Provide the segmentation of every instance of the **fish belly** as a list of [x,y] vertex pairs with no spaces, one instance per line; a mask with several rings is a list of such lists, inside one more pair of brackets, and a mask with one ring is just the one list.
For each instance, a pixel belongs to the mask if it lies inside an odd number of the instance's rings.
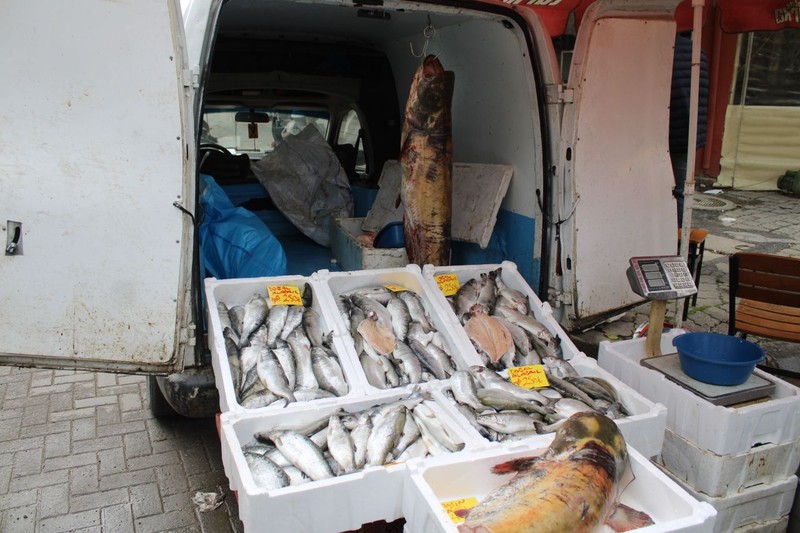
[[612,501],[613,489],[613,480],[604,468],[589,461],[542,461],[529,470],[522,472],[471,510],[465,521],[458,529],[462,532],[487,532],[586,533],[598,530],[603,524]]

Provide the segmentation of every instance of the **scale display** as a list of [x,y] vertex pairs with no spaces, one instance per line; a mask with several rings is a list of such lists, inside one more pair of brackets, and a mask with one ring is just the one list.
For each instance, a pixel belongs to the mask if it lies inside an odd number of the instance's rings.
[[626,273],[632,290],[641,296],[653,300],[665,300],[681,298],[695,294],[697,290],[692,276],[683,258],[679,256],[649,256],[647,257],[634,257],[630,259],[630,265]]

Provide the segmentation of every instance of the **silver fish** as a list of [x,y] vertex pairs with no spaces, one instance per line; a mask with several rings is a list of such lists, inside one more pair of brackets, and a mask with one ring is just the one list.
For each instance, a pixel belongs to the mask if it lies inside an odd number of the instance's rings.
[[509,411],[498,413],[478,415],[477,420],[478,424],[485,426],[499,433],[506,434],[511,434],[536,431],[536,424],[537,420],[524,413]]
[[286,340],[295,356],[296,388],[318,389],[319,385],[314,374],[311,355],[311,343],[299,328],[292,331]]
[[269,490],[282,488],[289,485],[290,481],[289,478],[283,469],[265,456],[246,453],[244,455],[251,472],[253,479],[258,487]]
[[302,318],[302,322],[306,335],[313,346],[323,346],[324,334],[322,327],[322,320],[318,312],[312,308],[309,307],[304,309]]
[[552,414],[553,410],[534,401],[524,399],[502,389],[484,389],[478,390],[477,395],[480,400],[483,404],[499,410],[521,410],[530,413],[537,413],[543,416]]
[[397,340],[406,340],[411,320],[411,315],[405,301],[398,296],[393,295],[386,305],[387,309],[391,316],[392,328]]
[[392,291],[384,286],[380,285],[378,286],[373,286],[356,289],[345,294],[346,297],[351,298],[355,295],[372,299],[385,306],[386,304],[392,296]]
[[354,444],[349,432],[344,427],[338,415],[334,414],[330,416],[327,431],[327,443],[329,451],[340,467],[344,474],[356,471],[354,452],[355,454]]
[[296,383],[296,368],[294,355],[289,345],[285,341],[278,339],[275,344],[273,351],[287,379],[288,385],[290,390],[294,390]]
[[295,486],[304,484],[313,481],[299,469],[293,465],[289,464],[290,465],[283,466],[282,468],[286,474],[289,479],[290,486]]
[[517,310],[522,314],[528,314],[529,310],[528,299],[526,295],[520,291],[508,287],[504,287],[498,290],[498,296],[495,305],[509,307]]
[[234,390],[238,392],[240,388],[241,371],[240,364],[240,357],[235,334],[230,326],[227,326],[223,333],[226,352],[227,357],[230,367]]
[[489,388],[500,389],[518,397],[534,401],[546,406],[549,402],[547,398],[537,391],[520,387],[506,380],[495,372],[485,367],[477,366],[473,366],[468,370],[482,387],[489,389]]
[[569,376],[578,376],[578,373],[567,360],[557,357],[550,356],[546,357],[542,357],[542,363],[545,367],[547,375],[554,375],[561,378]]
[[304,310],[303,306],[294,305],[288,306],[288,310],[284,325],[279,335],[279,339],[285,340],[292,331],[301,325]]
[[380,389],[386,389],[387,387],[386,376],[382,366],[376,360],[363,352],[359,357],[364,373],[370,385]]
[[267,345],[272,347],[280,335],[286,322],[289,311],[289,305],[276,305],[270,308],[269,313],[266,320],[268,333],[267,336]]
[[285,399],[280,399],[275,395],[265,389],[262,393],[252,394],[244,398],[240,402],[241,406],[247,409],[255,409],[274,405],[275,406],[285,406],[287,402]]
[[598,409],[593,399],[586,393],[578,387],[563,379],[551,374],[547,374],[547,378],[552,387],[556,388],[564,395],[581,401],[597,412]]
[[464,323],[470,315],[470,311],[472,308],[478,301],[480,289],[480,284],[478,280],[473,278],[461,285],[454,297],[456,313],[460,321]]
[[240,395],[252,385],[252,378],[250,378],[250,382],[248,382],[248,375],[256,366],[260,358],[260,354],[264,347],[257,345],[255,346],[247,346],[241,349],[240,354],[239,365],[241,378],[239,391]]
[[413,409],[412,414],[418,426],[422,425],[425,428],[420,427],[420,432],[424,432],[426,428],[430,435],[439,443],[452,452],[461,451],[465,445],[463,441],[449,431],[444,424],[440,421],[427,401],[423,401]]
[[573,398],[563,398],[557,401],[553,406],[557,414],[562,417],[567,418],[578,412],[583,412],[596,411],[585,403]]
[[366,318],[371,318],[377,321],[383,327],[391,330],[392,326],[391,322],[392,318],[391,315],[386,307],[373,299],[359,294],[354,294],[351,298],[352,303],[361,309],[364,313]]
[[479,412],[485,407],[477,397],[477,387],[472,376],[468,371],[462,370],[458,370],[450,377],[450,386],[456,401],[462,404],[466,405]]
[[333,356],[325,349],[316,345],[311,351],[312,370],[317,381],[322,389],[327,390],[339,396],[343,396],[348,393],[349,387],[337,359]]
[[415,442],[420,436],[420,430],[415,421],[413,416],[406,416],[403,429],[391,453],[392,457],[398,458],[405,450],[409,446]]
[[421,300],[417,294],[412,291],[403,291],[397,294],[406,304],[407,307],[411,316],[412,321],[419,324],[425,332],[427,332],[435,329],[430,322]]
[[270,346],[268,339],[268,328],[265,322],[259,326],[251,335],[249,341],[249,345],[254,346],[258,345],[263,346]]
[[298,402],[329,398],[334,398],[337,396],[329,391],[318,388],[298,388],[293,391],[294,396]]
[[384,465],[390,453],[402,432],[404,426],[407,409],[402,405],[397,405],[396,407],[383,415],[373,422],[374,426],[367,443],[367,465]]
[[416,341],[426,346],[432,342],[436,334],[436,332],[432,329],[426,330],[424,326],[416,321],[411,323],[407,336],[407,342]]
[[362,469],[366,462],[368,440],[373,428],[372,420],[369,412],[366,411],[359,414],[355,427],[351,431],[350,435],[354,446],[354,462],[356,469]]
[[497,296],[497,287],[496,280],[500,273],[500,269],[499,269],[485,273],[481,273],[480,288],[478,294],[477,304],[483,308],[485,313],[492,314]]
[[444,352],[432,345],[425,346],[415,340],[411,340],[409,346],[415,355],[417,356],[424,367],[431,371],[437,379],[447,379],[455,370]]
[[223,332],[226,327],[230,327],[232,326],[229,313],[229,310],[227,306],[224,302],[221,301],[217,303],[217,311],[219,316],[220,324],[220,328]]
[[403,372],[408,378],[409,383],[420,383],[422,380],[422,365],[420,361],[408,345],[401,341],[398,341],[392,354],[393,358]]
[[552,343],[556,342],[555,338],[551,332],[540,322],[530,315],[521,314],[518,310],[505,306],[496,307],[495,313],[507,319],[512,323],[517,325],[533,335],[548,343]]
[[287,430],[270,432],[269,437],[284,456],[295,466],[315,481],[335,477],[318,446],[307,437],[295,431]]
[[287,401],[292,402],[296,401],[295,397],[289,385],[286,375],[280,365],[277,358],[271,349],[264,347],[260,355],[256,368],[259,378],[264,386],[271,392],[279,397],[287,399]]
[[230,321],[231,326],[238,337],[240,337],[242,332],[242,325],[244,317],[244,305],[240,305],[229,308],[228,314]]
[[412,444],[405,448],[405,449],[400,455],[395,457],[394,462],[405,462],[415,458],[423,458],[428,455],[428,449],[421,435]]
[[249,339],[250,335],[265,321],[268,313],[268,305],[264,297],[256,292],[245,305],[240,336],[239,348],[242,348]]

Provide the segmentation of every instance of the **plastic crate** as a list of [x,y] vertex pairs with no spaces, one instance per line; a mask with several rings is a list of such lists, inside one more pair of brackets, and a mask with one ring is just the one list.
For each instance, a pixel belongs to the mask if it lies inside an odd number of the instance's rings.
[[[640,362],[645,356],[645,338],[613,342],[604,341],[599,344],[598,359],[600,366],[651,400],[665,405],[668,411],[667,427],[696,446],[719,455],[746,453],[755,445],[788,443],[800,438],[800,389],[758,369],[754,373],[775,383],[776,389],[771,400],[752,403],[738,407],[727,407],[714,405],[668,379],[663,373],[641,366]],[[674,330],[665,334],[662,340],[661,349],[664,354],[677,353],[670,343],[673,337],[684,332],[680,330]]]
[[[409,467],[411,473],[409,482],[405,485],[402,510],[407,522],[406,532],[456,532],[457,528],[443,508],[441,503],[474,496],[479,501],[509,478],[490,473],[491,466],[511,459],[535,454],[537,448],[546,447],[552,439],[553,433],[549,439],[538,441],[535,446],[511,451],[487,450],[432,459]],[[635,478],[622,493],[619,501],[634,508],[648,513],[655,523],[641,531],[656,532],[670,531],[707,532],[712,530],[716,514],[714,508],[693,498],[637,451],[629,446],[631,468]]]
[[[211,349],[212,361],[216,384],[219,394],[221,412],[266,412],[274,410],[287,410],[292,411],[304,408],[304,404],[325,405],[336,402],[341,398],[348,399],[363,396],[366,383],[360,368],[356,370],[353,349],[336,334],[340,328],[329,319],[330,314],[323,308],[328,304],[328,300],[323,294],[326,288],[308,277],[290,276],[220,280],[213,278],[206,279],[205,286],[208,314],[208,343]],[[302,292],[306,285],[311,285],[313,293],[312,308],[319,313],[324,332],[333,331],[332,348],[337,355],[346,380],[349,385],[349,392],[340,398],[329,398],[304,402],[292,402],[283,408],[281,403],[254,409],[247,409],[239,404],[234,386],[217,307],[217,302],[224,302],[229,308],[247,303],[255,292],[267,297],[267,287],[282,285],[297,286]]]

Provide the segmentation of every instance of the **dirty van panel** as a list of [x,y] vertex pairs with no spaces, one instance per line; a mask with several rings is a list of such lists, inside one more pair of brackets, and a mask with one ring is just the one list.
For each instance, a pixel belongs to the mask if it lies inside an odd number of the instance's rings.
[[[231,0],[222,5],[215,30],[209,70],[200,76],[207,81],[204,105],[208,108],[228,104],[289,109],[293,106],[320,104],[331,110],[331,118],[353,110],[359,118],[364,169],[349,184],[375,187],[385,161],[399,158],[402,117],[413,74],[421,63],[423,52],[437,55],[445,69],[455,72],[455,86],[452,104],[453,150],[455,163],[509,164],[513,169],[510,187],[502,203],[489,247],[455,244],[453,262],[474,264],[513,259],[532,286],[539,285],[542,222],[535,191],[545,188],[543,177],[545,144],[542,139],[543,128],[532,46],[535,41],[523,18],[506,7],[471,3],[453,7],[445,3],[385,1],[379,7],[336,1],[281,1],[259,2]],[[237,95],[230,85],[237,76],[243,83],[248,77],[263,80],[257,91],[241,89]],[[285,245],[289,266],[293,261],[284,226],[273,230],[269,215],[259,214]],[[344,91],[345,82],[356,82],[358,93]],[[329,134],[328,142],[335,146],[336,140]],[[228,94],[217,89],[228,86]],[[319,77],[330,81],[319,84]]]
[[188,150],[193,148],[191,118],[184,112],[183,60],[177,47],[183,33],[177,3],[149,0],[125,3],[86,1],[71,2],[14,0],[4,3],[0,26],[0,68],[5,74],[0,89],[0,222],[6,232],[6,220],[17,221],[23,246],[0,254],[4,311],[0,326],[0,363],[120,371],[166,371],[182,367],[181,339],[189,340],[188,284],[191,268],[192,222],[173,202],[194,212],[194,194],[185,178],[192,166],[183,167]]
[[675,254],[677,247],[676,205],[672,196],[673,178],[668,152],[668,109],[675,25],[670,2],[639,2],[652,7],[634,13],[626,12],[620,2],[599,2],[587,11],[580,28],[568,84],[574,92],[574,101],[565,105],[562,163],[566,193],[556,208],[557,219],[564,221],[561,227],[561,256],[556,258],[563,273],[564,296],[557,311],[562,313],[561,323],[571,328],[582,327],[642,301],[631,289],[625,274],[631,256]]

